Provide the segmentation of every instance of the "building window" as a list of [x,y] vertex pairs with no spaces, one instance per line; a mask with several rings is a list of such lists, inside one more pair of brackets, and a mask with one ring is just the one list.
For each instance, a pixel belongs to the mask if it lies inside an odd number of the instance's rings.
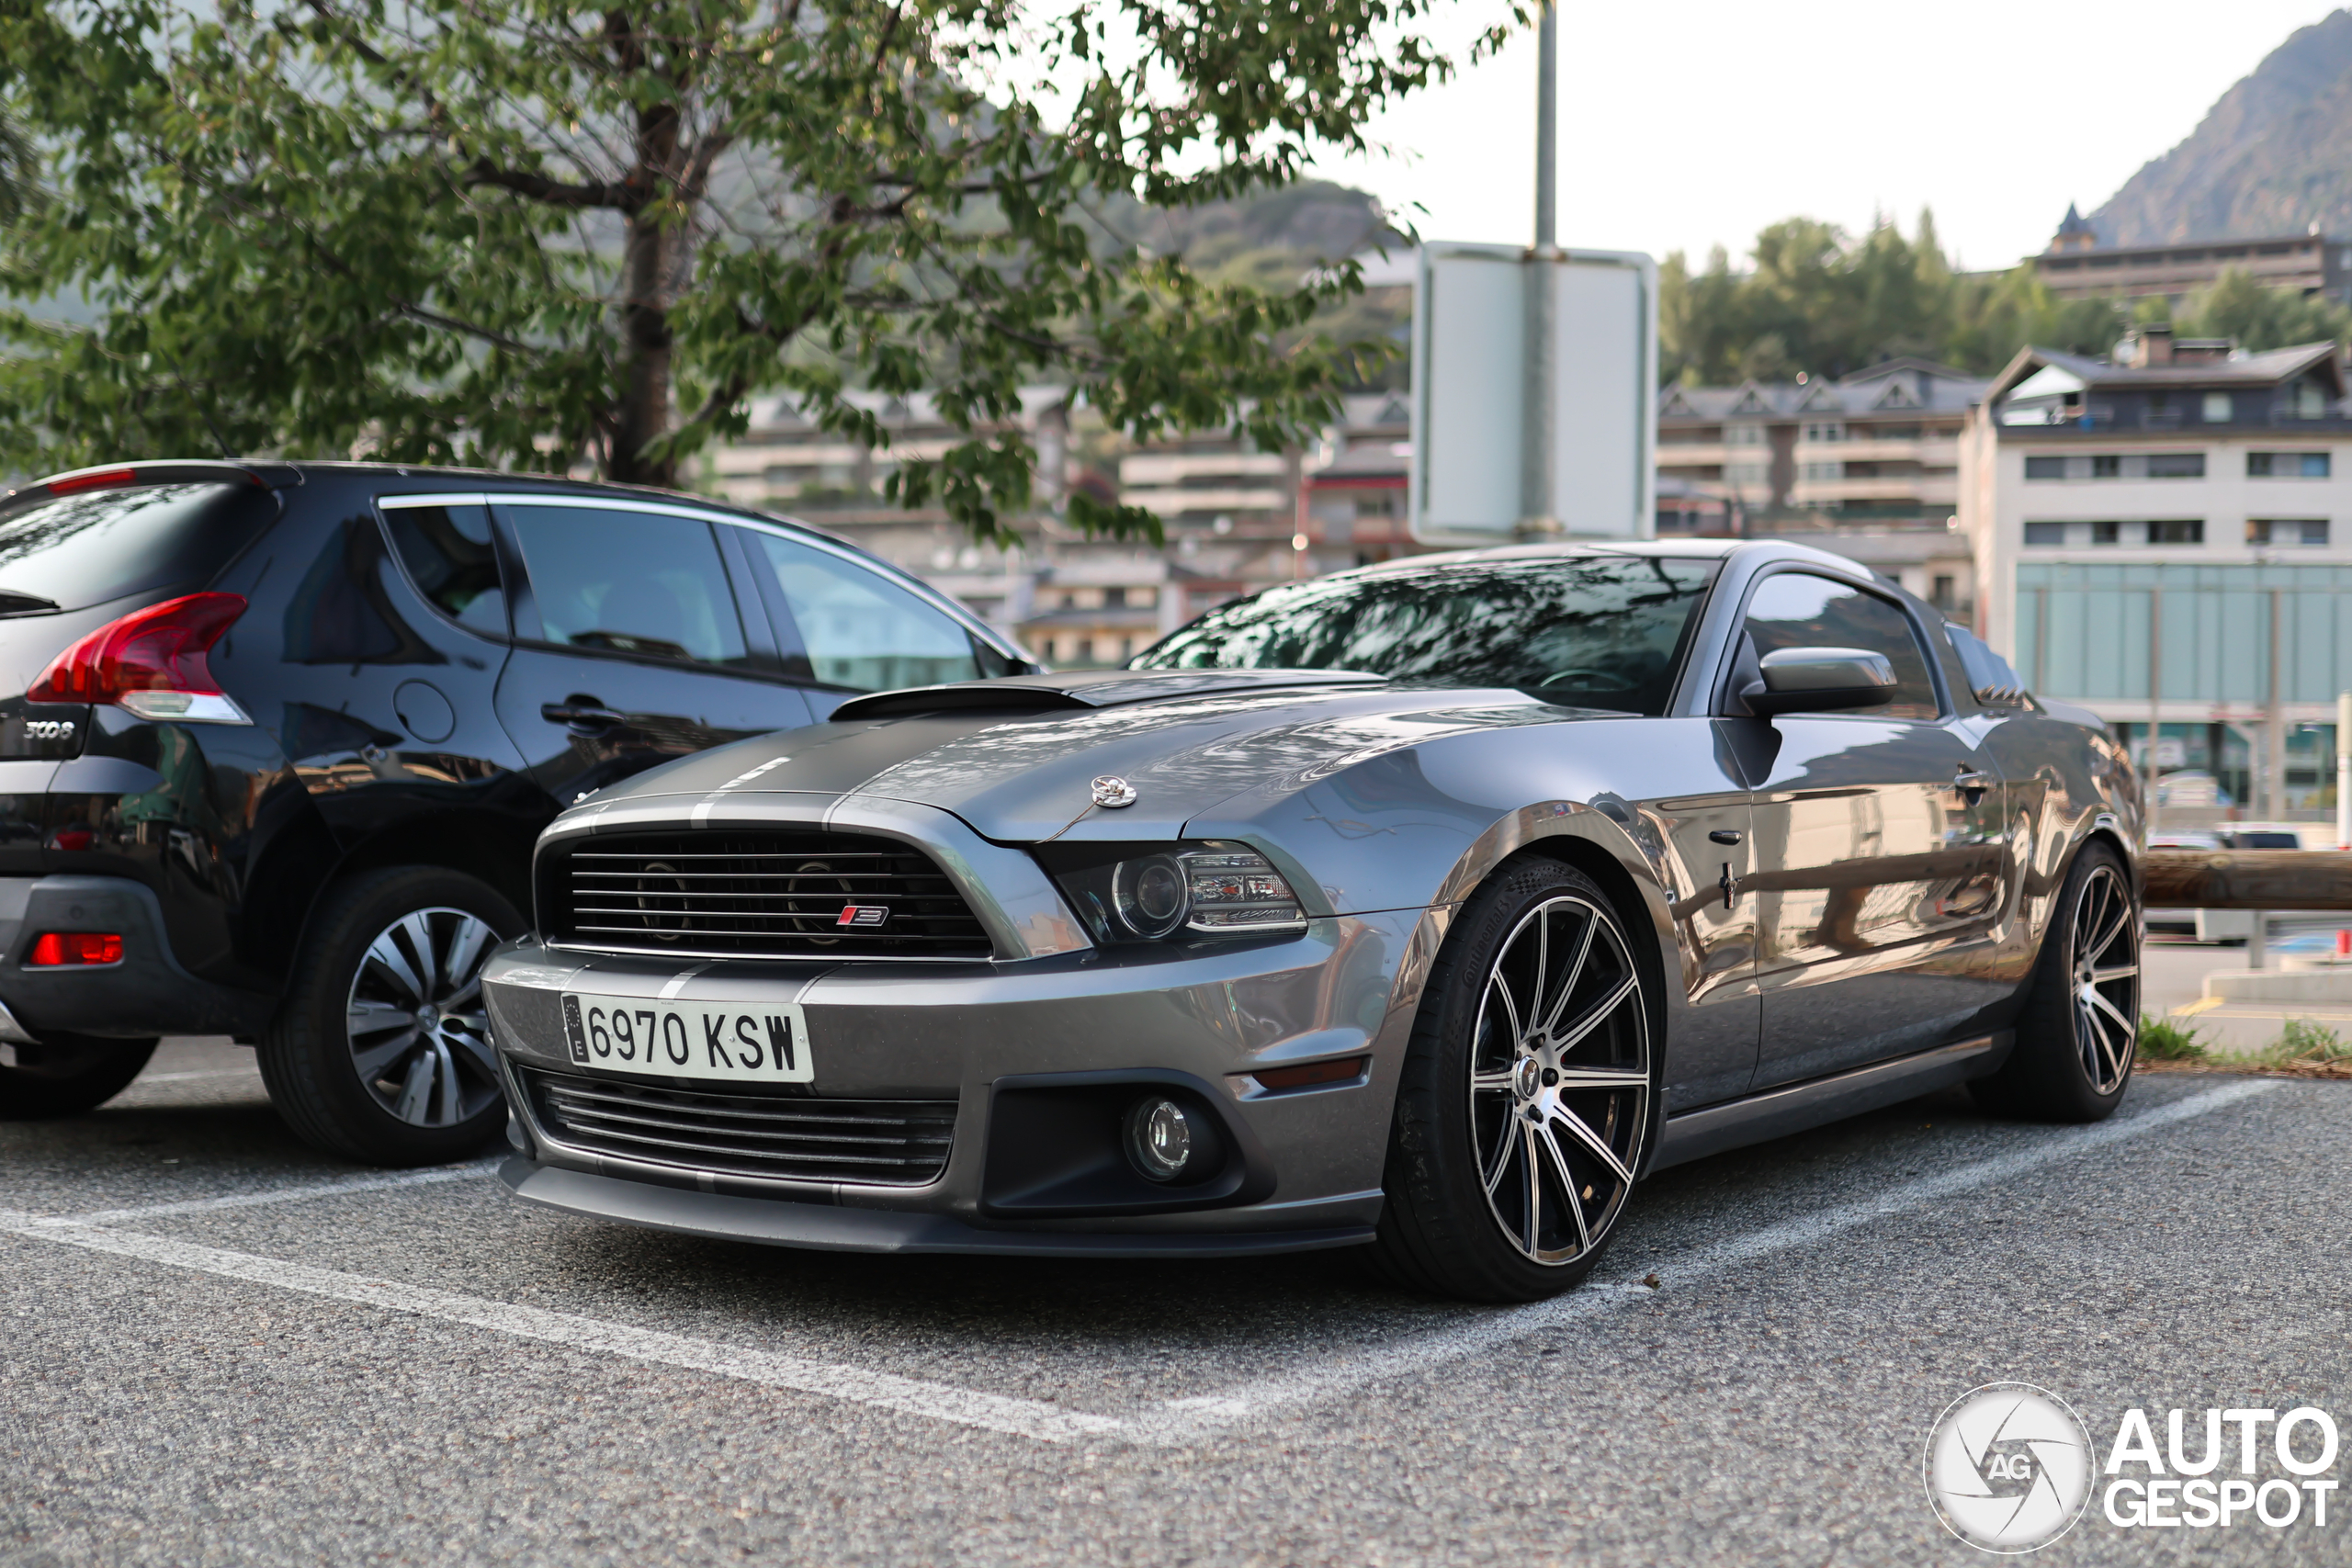
[[1949,612],[1955,607],[1955,578],[1951,575],[1936,575],[1932,580],[1930,604],[1937,609]]
[[2030,480],[2048,480],[2062,479],[2066,477],[2066,457],[2060,456],[2028,456],[2025,460],[2025,478]]
[[2201,417],[2205,423],[2226,423],[2233,418],[2233,396],[2226,392],[2206,392],[2202,399]]
[[2146,543],[2150,545],[2200,545],[2203,541],[2203,520],[2151,520],[2146,525]]
[[2305,380],[2297,383],[2291,390],[2291,399],[2288,412],[2289,417],[2309,420],[2327,417],[2329,401],[2325,389],[2315,381]]
[[1836,443],[1844,441],[1847,437],[1846,427],[1839,422],[1811,423],[1804,426],[1803,439],[1808,443]]
[[1723,468],[1725,481],[1735,484],[1752,485],[1766,483],[1768,473],[1767,466],[1759,464],[1728,464]]
[[2328,478],[2331,474],[2331,453],[2300,453],[2249,452],[2246,460],[2247,477],[2267,477]]
[[1845,476],[1845,465],[1838,462],[1808,462],[1803,466],[1803,478],[1808,481],[1821,481],[1842,479]]
[[1119,586],[1107,587],[1103,592],[1103,605],[1107,608],[1124,607],[1126,603],[1126,588]]
[[2327,520],[2299,519],[2295,520],[2256,519],[2247,521],[2246,542],[2254,547],[2324,547],[2329,540],[2329,524]]
[[2029,547],[2063,547],[2066,542],[2066,525],[2062,522],[2027,522],[2024,525],[2024,544]]
[[2120,477],[2120,457],[2117,455],[2098,455],[2091,457],[2091,471],[2093,479],[2109,479]]
[[2089,542],[2094,546],[2115,546],[2120,542],[2120,524],[2114,521],[2096,521],[2089,525]]
[[1761,424],[1735,423],[1725,426],[1724,436],[1724,445],[1736,446],[1766,445],[1765,428]]
[[2202,478],[2205,474],[2205,457],[2200,453],[2183,454],[2152,454],[2147,459],[2148,477],[2152,479],[2189,478]]

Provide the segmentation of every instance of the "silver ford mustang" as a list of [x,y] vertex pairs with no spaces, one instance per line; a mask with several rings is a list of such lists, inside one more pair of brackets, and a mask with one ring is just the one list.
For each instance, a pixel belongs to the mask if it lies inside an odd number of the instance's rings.
[[854,698],[827,723],[702,752],[594,795],[549,827],[536,856],[537,933],[496,956],[482,984],[514,1111],[504,1179],[523,1199],[581,1213],[709,1235],[820,1248],[1142,1257],[1361,1247],[1403,1283],[1466,1298],[1521,1301],[1561,1291],[1590,1270],[1645,1173],[1964,1081],[1986,1106],[2030,1118],[2091,1121],[2118,1105],[2133,1067],[2138,1017],[2140,801],[2131,763],[2093,716],[2030,697],[1981,641],[1841,558],[1790,544],[1542,546],[1416,558],[1278,588],[1210,612],[1121,669],[964,683]]

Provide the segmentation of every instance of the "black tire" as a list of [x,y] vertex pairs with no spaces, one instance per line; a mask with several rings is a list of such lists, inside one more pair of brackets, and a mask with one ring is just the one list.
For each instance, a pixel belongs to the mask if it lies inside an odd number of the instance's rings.
[[[440,868],[410,866],[363,873],[337,883],[322,895],[303,934],[288,989],[260,1046],[259,1064],[276,1110],[300,1137],[325,1153],[381,1167],[446,1163],[477,1152],[503,1124],[503,1099],[480,1010],[479,987],[438,983],[439,970],[469,964],[475,973],[492,947],[523,930],[523,919],[499,893],[474,877]],[[354,1028],[355,1010],[378,1012],[376,1028]],[[489,932],[471,948],[479,926]]]
[[17,1065],[0,1068],[0,1121],[40,1120],[76,1115],[94,1109],[127,1089],[144,1068],[159,1043],[155,1039],[124,1040],[51,1032],[39,1045],[16,1047]]
[[[1979,1104],[2000,1114],[2056,1122],[2087,1122],[2105,1119],[2121,1103],[2135,1063],[2139,1020],[2140,911],[2127,866],[2112,846],[2096,841],[2078,853],[2069,872],[2037,958],[2031,987],[2016,1025],[2016,1043],[2000,1071],[1971,1084]],[[2086,992],[2097,992],[2098,1001],[2086,1000]]]
[[[1435,1294],[1487,1302],[1525,1302],[1554,1295],[1580,1282],[1597,1263],[1623,1212],[1655,1127],[1657,1060],[1648,966],[1637,956],[1636,937],[1591,879],[1558,863],[1531,858],[1504,869],[1464,904],[1430,973],[1402,1073],[1384,1181],[1386,1200],[1370,1260],[1395,1283]],[[1547,990],[1532,983],[1538,959],[1548,966]],[[1521,998],[1537,1002],[1520,1021]]]

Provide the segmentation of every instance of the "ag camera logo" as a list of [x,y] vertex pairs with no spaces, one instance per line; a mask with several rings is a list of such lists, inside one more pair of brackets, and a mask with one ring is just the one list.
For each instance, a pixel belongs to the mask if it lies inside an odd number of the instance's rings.
[[2075,1411],[2056,1395],[2029,1383],[1999,1382],[1971,1390],[1944,1411],[1931,1430],[1924,1462],[1926,1490],[1941,1523],[1961,1540],[1991,1552],[2009,1555],[2032,1551],[2060,1538],[2079,1519],[2088,1500],[2094,1460],[2087,1429]]

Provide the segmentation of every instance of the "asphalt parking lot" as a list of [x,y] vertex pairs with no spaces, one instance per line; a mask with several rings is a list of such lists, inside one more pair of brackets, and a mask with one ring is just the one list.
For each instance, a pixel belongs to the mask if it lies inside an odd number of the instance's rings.
[[[831,1257],[685,1240],[534,1212],[509,1200],[483,1165],[396,1176],[334,1166],[308,1152],[276,1122],[245,1052],[220,1042],[168,1042],[139,1085],[88,1118],[0,1127],[0,1563],[721,1562],[899,1563],[1962,1562],[1985,1559],[1942,1531],[1923,1495],[1922,1445],[1938,1412],[1975,1384],[2018,1379],[2070,1400],[2103,1449],[2125,1407],[2352,1407],[2345,1085],[2209,1076],[2143,1077],[2112,1122],[2067,1130],[1987,1121],[1954,1093],[1657,1178],[1592,1283],[1558,1302],[1509,1311],[1429,1303],[1368,1282],[1344,1256],[1177,1265]],[[2039,1562],[2346,1561],[2352,1523],[2160,1530],[2106,1523],[2098,1502]]]

